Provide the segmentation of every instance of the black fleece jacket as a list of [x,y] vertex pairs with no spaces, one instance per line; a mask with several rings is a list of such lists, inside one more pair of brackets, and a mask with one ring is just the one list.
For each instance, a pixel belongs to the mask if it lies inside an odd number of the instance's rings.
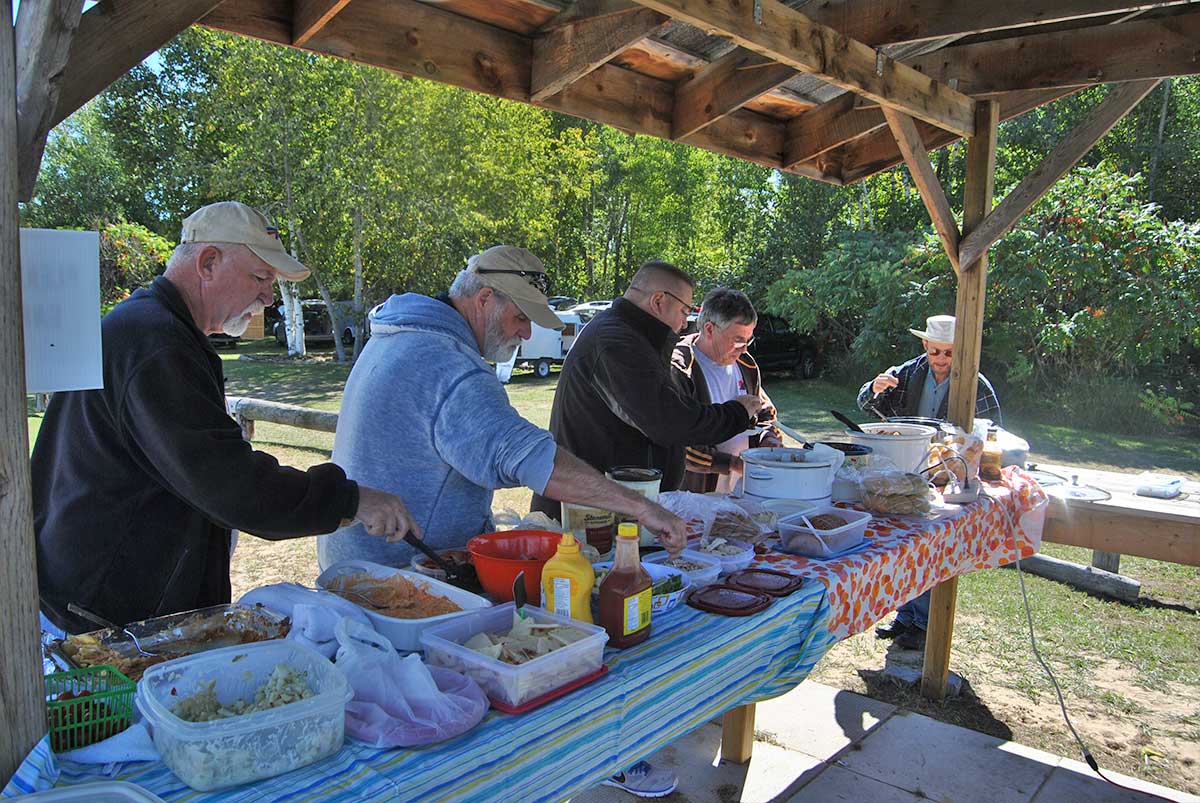
[[[672,375],[670,365],[671,351],[678,337],[669,327],[624,298],[618,298],[610,309],[598,314],[583,330],[569,352],[560,375],[551,414],[550,430],[559,445],[602,472],[620,465],[656,468],[663,472],[661,491],[677,490],[684,476],[684,448],[695,443],[721,443],[749,426],[749,416],[741,403],[703,404],[683,392]],[[559,517],[559,503],[535,494],[532,508]]]
[[102,321],[104,389],[54,394],[32,455],[32,485],[41,608],[48,618],[69,632],[82,632],[96,627],[66,611],[72,601],[118,624],[230,601],[230,528],[235,528],[272,540],[329,532],[357,512],[358,488],[338,466],[326,463],[304,471],[281,466],[273,456],[253,450],[226,409],[221,361],[194,322],[179,292],[162,277],[118,306]]

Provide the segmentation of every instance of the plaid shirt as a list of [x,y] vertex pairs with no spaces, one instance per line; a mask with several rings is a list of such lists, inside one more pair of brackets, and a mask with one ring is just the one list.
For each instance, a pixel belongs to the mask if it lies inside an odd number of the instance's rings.
[[[857,398],[859,409],[866,411],[871,407],[885,416],[916,416],[925,379],[929,369],[927,356],[922,354],[897,367],[893,366],[887,371],[898,378],[899,384],[875,397],[871,389],[874,379],[868,380],[861,388]],[[989,419],[998,425],[1002,425],[1000,404],[991,384],[981,372],[978,376],[978,384],[975,417]],[[946,418],[948,410],[948,393],[939,406],[936,418]]]

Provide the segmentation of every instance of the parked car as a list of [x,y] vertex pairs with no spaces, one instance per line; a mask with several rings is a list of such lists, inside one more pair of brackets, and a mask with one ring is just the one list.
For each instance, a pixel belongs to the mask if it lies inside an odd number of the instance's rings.
[[605,301],[593,301],[583,302],[564,310],[579,316],[581,322],[584,326],[598,313],[611,307],[612,301],[609,300]]
[[578,304],[578,300],[574,297],[560,296],[548,297],[548,306],[554,310],[566,310]]
[[[319,299],[305,299],[300,302],[304,318],[304,337],[306,345],[330,345],[333,341],[333,326],[324,301]],[[354,344],[353,309],[353,301],[333,301],[339,315],[341,328],[340,335],[342,344],[348,347]],[[286,325],[282,315],[282,305],[279,305],[279,317],[273,325],[273,334],[277,343],[286,347],[287,343]]]
[[795,378],[805,380],[815,378],[819,372],[820,345],[814,337],[797,333],[785,320],[775,315],[764,314],[759,317],[754,333],[754,340],[749,350],[763,371],[791,371]]

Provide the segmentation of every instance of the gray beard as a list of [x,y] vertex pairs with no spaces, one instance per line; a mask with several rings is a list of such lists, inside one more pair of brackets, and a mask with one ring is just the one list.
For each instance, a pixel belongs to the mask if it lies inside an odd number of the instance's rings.
[[503,332],[501,319],[506,309],[502,307],[494,314],[490,314],[486,323],[482,355],[486,361],[498,363],[506,363],[511,360],[522,341],[520,337],[506,338]]
[[256,301],[240,313],[227,319],[222,325],[222,332],[232,337],[239,337],[244,334],[248,327],[250,322],[250,317],[246,317],[248,312],[252,315],[263,311],[263,306],[260,302]]

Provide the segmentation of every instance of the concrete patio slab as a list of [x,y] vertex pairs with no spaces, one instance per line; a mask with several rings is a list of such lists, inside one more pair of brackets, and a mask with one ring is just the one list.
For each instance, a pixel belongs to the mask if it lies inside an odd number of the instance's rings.
[[806,682],[784,695],[757,705],[755,723],[756,738],[821,759],[831,758],[849,745],[859,741],[896,711],[896,706],[860,695],[813,682]]
[[1064,758],[1051,775],[1047,783],[1034,799],[1034,803],[1056,803],[1060,801],[1086,800],[1090,803],[1145,803],[1148,799],[1146,793],[1181,803],[1200,803],[1200,797],[1127,776],[1101,768],[1105,775],[1117,783],[1139,791],[1129,791],[1110,784],[1101,778],[1086,764],[1078,760]]
[[975,800],[993,803],[1029,803],[1055,767],[1000,749],[1004,741],[981,733],[943,724],[924,716],[901,711],[895,714],[863,739],[861,749],[848,751],[839,760],[847,769],[931,799],[948,803]]
[[788,799],[786,803],[881,803],[919,803],[925,799],[907,791],[856,773],[838,766],[829,766],[826,770],[808,784],[796,795]]

